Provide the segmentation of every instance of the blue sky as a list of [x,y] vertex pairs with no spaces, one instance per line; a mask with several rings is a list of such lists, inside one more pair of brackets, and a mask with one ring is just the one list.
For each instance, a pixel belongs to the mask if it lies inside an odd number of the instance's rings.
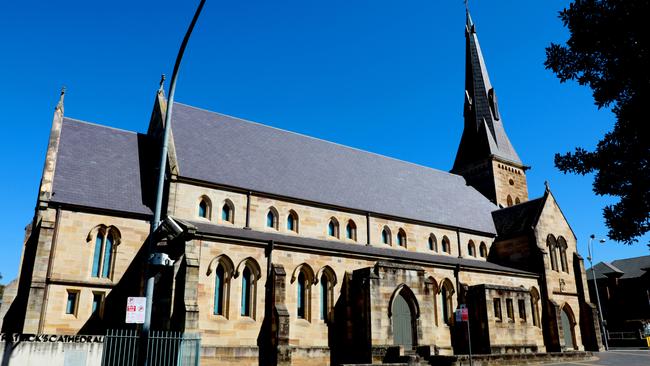
[[[464,7],[462,1],[407,0],[403,1],[358,0],[354,1],[208,1],[186,53],[176,95],[178,101],[443,170],[450,170],[461,134],[464,79]],[[161,72],[170,74],[178,46],[198,1],[97,1],[60,1],[4,2],[0,12],[1,75],[0,102],[4,138],[0,148],[3,163],[0,184],[0,229],[4,236],[0,266],[4,284],[17,274],[25,226],[32,217],[53,111],[61,85],[67,85],[65,112],[67,116],[135,131],[145,132]],[[544,49],[551,41],[562,42],[568,35],[556,15],[569,1],[472,1],[470,6],[493,85],[498,92],[505,128],[523,161],[532,167],[527,176],[531,198],[542,195],[546,179],[578,237],[579,250],[585,258],[588,234],[605,235],[601,209],[613,199],[592,194],[591,178],[562,174],[553,167],[553,154],[581,146],[591,149],[615,121],[611,112],[594,108],[590,90],[572,83],[562,84],[543,67]],[[609,242],[597,248],[595,260],[608,260],[648,254],[647,235],[635,247]]]

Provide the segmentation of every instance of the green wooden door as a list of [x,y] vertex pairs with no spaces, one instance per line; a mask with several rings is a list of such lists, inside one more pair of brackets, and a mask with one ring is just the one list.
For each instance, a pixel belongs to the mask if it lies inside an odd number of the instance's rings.
[[411,348],[413,344],[412,316],[410,307],[404,297],[400,294],[398,294],[395,299],[392,306],[393,329],[394,343],[396,345],[401,345],[407,348]]
[[576,349],[573,341],[573,326],[571,321],[565,309],[562,309],[561,313],[561,317],[565,343],[567,349]]

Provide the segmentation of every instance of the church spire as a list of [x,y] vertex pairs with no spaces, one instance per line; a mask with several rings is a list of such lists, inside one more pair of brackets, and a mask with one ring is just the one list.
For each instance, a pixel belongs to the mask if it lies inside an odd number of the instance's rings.
[[518,155],[514,149],[504,129],[495,91],[491,84],[477,35],[476,28],[468,10],[466,10],[466,24],[465,28],[466,46],[466,62],[464,116],[465,121],[463,134],[452,171],[457,172],[465,169],[468,165],[472,165],[489,158],[495,158],[523,168],[523,165]]
[[466,60],[464,114],[464,128],[454,165],[450,172],[464,176],[468,185],[472,186],[493,202],[501,206],[508,206],[526,201],[528,196],[525,172],[528,167],[524,166],[512,145],[504,129],[495,91],[491,84],[477,35],[476,27],[467,8],[466,10],[465,36],[466,40]]

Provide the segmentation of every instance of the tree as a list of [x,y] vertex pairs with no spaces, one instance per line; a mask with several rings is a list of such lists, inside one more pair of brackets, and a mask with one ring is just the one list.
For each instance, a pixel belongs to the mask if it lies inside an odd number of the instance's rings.
[[600,109],[610,107],[616,118],[613,128],[598,143],[595,151],[588,151],[578,146],[573,153],[555,154],[555,166],[564,173],[588,174],[595,173],[593,189],[596,194],[619,197],[618,203],[604,207],[603,214],[611,239],[629,244],[637,242],[639,238],[650,230],[650,173],[649,169],[650,153],[650,93],[650,45],[648,41],[647,17],[650,13],[650,0],[576,0],[559,13],[559,17],[571,33],[566,45],[552,44],[546,48],[546,68],[552,70],[562,83],[572,79],[592,89],[596,106]]

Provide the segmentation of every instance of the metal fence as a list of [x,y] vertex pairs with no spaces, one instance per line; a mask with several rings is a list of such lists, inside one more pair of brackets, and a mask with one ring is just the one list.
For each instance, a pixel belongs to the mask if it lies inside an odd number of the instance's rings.
[[640,332],[608,332],[608,339],[611,340],[637,340],[642,339]]
[[[200,336],[169,331],[151,331],[149,338],[148,346],[144,355],[147,359],[147,365],[154,366],[198,366],[200,362]],[[143,340],[142,340],[137,330],[107,330],[102,357],[102,366],[137,366]]]

